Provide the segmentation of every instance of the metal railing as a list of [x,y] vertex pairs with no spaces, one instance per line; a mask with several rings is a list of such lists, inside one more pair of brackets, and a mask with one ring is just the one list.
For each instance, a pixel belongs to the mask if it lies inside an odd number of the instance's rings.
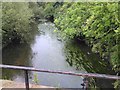
[[89,73],[80,73],[68,72],[58,71],[46,70],[42,69],[38,69],[31,67],[25,67],[19,66],[5,65],[0,65],[0,68],[11,69],[19,70],[23,70],[25,73],[25,80],[26,90],[29,90],[29,77],[28,79],[29,75],[28,77],[28,71],[32,71],[41,72],[49,73],[62,74],[68,75],[81,76],[85,78],[84,80],[83,78],[84,84],[86,84],[82,86],[85,86],[86,85],[87,88],[88,82],[86,79],[87,78],[91,77],[96,78],[108,79],[115,80],[120,80],[120,76],[110,75],[103,74]]

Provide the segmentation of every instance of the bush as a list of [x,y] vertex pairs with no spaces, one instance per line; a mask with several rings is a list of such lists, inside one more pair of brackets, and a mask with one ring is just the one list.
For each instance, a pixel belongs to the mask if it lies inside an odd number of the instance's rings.
[[25,2],[21,3],[23,2],[5,2],[3,3],[2,4],[2,36],[3,36],[2,40],[3,46],[8,44],[9,43],[13,41],[18,43],[19,42],[28,42],[32,33],[32,30],[30,28],[30,23],[33,22],[31,18],[33,15],[32,11],[29,7],[29,3]]

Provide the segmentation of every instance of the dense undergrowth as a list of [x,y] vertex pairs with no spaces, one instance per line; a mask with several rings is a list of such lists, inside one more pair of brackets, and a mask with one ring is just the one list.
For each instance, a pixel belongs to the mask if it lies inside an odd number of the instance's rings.
[[[59,32],[61,36],[64,40],[73,40],[77,39],[79,40],[83,40],[87,43],[86,44],[90,46],[92,50],[92,52],[97,53],[99,54],[102,61],[106,61],[110,63],[111,66],[112,64],[112,68],[118,75],[120,72],[120,45],[119,41],[120,33],[120,22],[119,18],[120,16],[118,16],[119,14],[119,6],[117,2],[113,2],[107,3],[109,2],[99,3],[101,2],[95,3],[89,3],[91,2],[84,3],[78,2],[80,3],[64,3],[64,4],[59,10],[59,14],[57,14],[57,15],[54,22],[58,28],[59,29],[58,33]],[[119,84],[119,82],[116,83]],[[98,73],[100,73],[99,71]]]
[[103,60],[110,59],[110,63],[113,65],[113,69],[117,71],[120,71],[120,64],[119,53],[120,53],[118,49],[119,49],[119,42],[118,38],[120,35],[120,22],[118,18],[118,3],[65,3],[61,8],[58,16],[56,17],[55,22],[56,26],[58,27],[63,38],[64,39],[68,40],[69,39],[75,39],[75,38],[79,39],[83,38],[87,44],[91,47],[93,52],[98,53],[99,53],[102,59]]

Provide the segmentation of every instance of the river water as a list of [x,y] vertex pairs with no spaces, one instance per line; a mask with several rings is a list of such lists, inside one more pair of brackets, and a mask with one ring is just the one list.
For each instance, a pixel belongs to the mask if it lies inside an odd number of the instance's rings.
[[[77,73],[82,72],[98,73],[107,74],[113,74],[112,68],[110,66],[105,60],[101,60],[98,54],[96,54],[92,52],[90,47],[88,46],[83,42],[78,41],[74,40],[66,43],[61,41],[62,40],[58,39],[56,31],[57,29],[53,23],[47,22],[43,22],[38,25],[38,28],[40,32],[35,35],[35,39],[29,44],[11,44],[4,48],[3,47],[2,54],[2,63],[5,64],[9,65],[26,66],[33,67],[39,69],[54,70],[58,71],[77,72]],[[63,88],[79,88],[83,87],[81,85],[83,82],[83,78],[81,77],[71,76],[65,75],[53,74],[33,72],[29,72],[29,78],[31,83],[35,83],[43,85],[58,87]],[[23,71],[3,69],[3,75],[2,75],[4,79],[10,79],[14,81],[24,82],[24,73]],[[109,80],[100,79],[96,79],[92,81],[92,83],[95,82],[93,85],[95,84],[97,87],[108,88],[112,88],[113,86],[112,84],[113,82]]]
[[[25,44],[15,45],[17,44],[11,44],[7,46],[7,47],[3,49],[3,64],[13,65],[22,66],[30,66],[39,69],[54,70],[58,71],[63,71],[80,72],[86,72],[82,70],[77,70],[73,67],[72,67],[67,63],[65,54],[64,49],[64,43],[58,40],[57,41],[57,36],[55,32],[53,31],[56,29],[54,25],[55,24],[53,24],[49,22],[45,22],[38,25],[38,28],[41,32],[35,36],[35,40],[32,42],[30,46]],[[34,72],[29,72],[30,78],[31,83],[35,83],[35,79],[37,76],[37,83],[39,84],[51,86],[69,88],[79,88],[81,87],[82,79],[81,77],[72,76],[55,74],[51,74]],[[24,75],[22,71],[4,70],[3,68],[3,77],[6,79],[11,79],[15,81],[24,82]]]

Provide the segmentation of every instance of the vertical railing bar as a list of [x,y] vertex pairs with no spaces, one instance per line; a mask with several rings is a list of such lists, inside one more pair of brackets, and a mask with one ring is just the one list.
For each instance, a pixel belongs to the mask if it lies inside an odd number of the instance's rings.
[[88,77],[86,77],[86,81],[85,82],[86,86],[86,90],[88,90],[89,86],[89,82]]
[[89,82],[88,81],[88,77],[84,77],[83,82],[81,85],[83,86],[83,90],[88,90],[88,86],[89,88],[88,84]]
[[81,84],[83,87],[83,89],[88,90],[89,86],[89,84],[88,80],[89,82],[88,78],[93,77],[107,79],[111,79],[120,80],[120,77],[119,76],[111,75],[102,74],[90,73],[79,73],[69,72],[55,71],[48,70],[38,69],[33,68],[29,67],[23,67],[17,66],[5,65],[1,65],[0,63],[0,68],[12,69],[19,70],[24,70],[25,76],[25,82],[26,90],[27,90],[31,89],[29,87],[29,76],[28,71],[44,72],[49,73],[64,74],[69,75],[80,76],[84,77],[83,82],[83,84]]
[[29,90],[29,83],[28,72],[29,71],[25,70],[25,82],[26,90]]

